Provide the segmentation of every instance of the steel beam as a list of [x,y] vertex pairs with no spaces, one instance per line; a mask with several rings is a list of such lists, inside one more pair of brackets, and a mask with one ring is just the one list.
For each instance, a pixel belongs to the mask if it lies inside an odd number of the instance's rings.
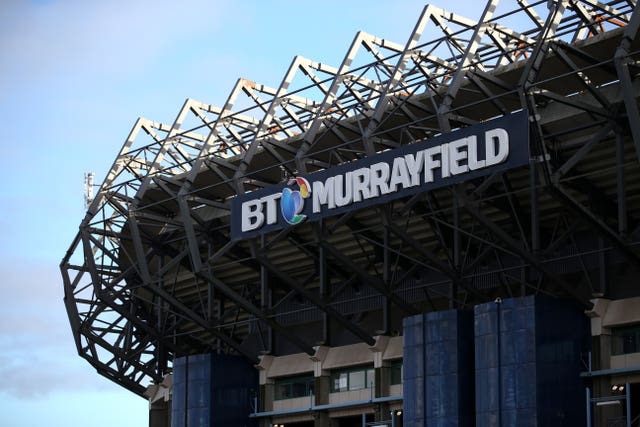
[[577,293],[573,286],[569,285],[566,281],[545,267],[539,258],[532,254],[523,247],[500,227],[488,218],[475,206],[475,202],[466,199],[464,206],[467,211],[480,223],[489,230],[519,256],[552,281],[563,289],[577,301],[587,309],[592,305],[586,296]]
[[265,254],[260,254],[255,258],[259,263],[265,267],[276,277],[289,288],[300,294],[304,298],[326,313],[335,320],[347,330],[348,330],[361,340],[369,345],[373,345],[375,341],[372,336],[345,317],[314,293],[297,283],[288,275],[280,270],[267,258]]
[[629,23],[624,32],[623,37],[615,54],[614,61],[619,79],[622,86],[623,97],[628,121],[628,125],[631,130],[637,158],[640,162],[640,109],[638,105],[633,86],[633,81],[629,68],[631,60],[630,55],[630,49],[631,45],[636,38],[640,27],[640,6],[636,5],[634,9]]
[[489,0],[484,9],[478,23],[475,27],[469,43],[466,48],[464,54],[460,59],[457,70],[455,72],[442,101],[438,109],[438,122],[441,131],[445,133],[451,131],[450,119],[449,114],[454,101],[463,82],[466,78],[467,71],[475,56],[481,40],[485,33],[488,23],[492,17],[499,0]]

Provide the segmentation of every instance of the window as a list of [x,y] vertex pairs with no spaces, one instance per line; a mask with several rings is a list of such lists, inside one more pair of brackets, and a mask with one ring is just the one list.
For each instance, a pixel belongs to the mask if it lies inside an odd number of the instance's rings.
[[373,387],[375,380],[375,373],[374,369],[366,367],[357,368],[346,370],[334,371],[331,375],[331,392],[336,392],[360,390]]
[[275,386],[274,400],[278,400],[300,397],[309,396],[313,394],[314,377],[309,375],[307,376],[288,377],[286,378],[276,379],[274,386]]
[[393,385],[401,384],[402,382],[402,372],[403,366],[402,361],[396,361],[391,363],[390,368],[390,384]]
[[635,325],[613,328],[612,329],[612,334],[611,338],[612,346],[612,355],[618,355],[632,353],[640,353],[640,324]]

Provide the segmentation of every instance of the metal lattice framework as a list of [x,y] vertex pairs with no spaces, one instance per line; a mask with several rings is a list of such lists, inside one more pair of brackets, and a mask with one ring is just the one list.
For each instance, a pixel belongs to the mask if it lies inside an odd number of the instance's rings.
[[[344,335],[373,345],[373,334],[392,333],[401,317],[426,310],[468,306],[497,297],[540,293],[570,297],[586,305],[591,295],[611,293],[610,270],[638,271],[640,258],[637,248],[640,211],[640,118],[637,100],[640,90],[637,34],[640,18],[635,1],[555,0],[532,3],[518,0],[514,11],[494,18],[498,0],[490,0],[477,21],[426,5],[406,44],[398,44],[360,31],[337,68],[296,56],[277,89],[240,78],[222,108],[188,99],[171,125],[140,118],[129,135],[80,226],[80,230],[61,264],[66,306],[79,354],[106,376],[141,396],[150,381],[160,381],[176,355],[210,351],[239,353],[254,361],[260,352],[303,351],[312,354],[316,342],[331,344]],[[306,174],[425,139],[525,108],[530,114],[531,159],[529,167],[505,172],[248,240],[230,240],[230,199],[236,194],[276,184],[289,176]]]

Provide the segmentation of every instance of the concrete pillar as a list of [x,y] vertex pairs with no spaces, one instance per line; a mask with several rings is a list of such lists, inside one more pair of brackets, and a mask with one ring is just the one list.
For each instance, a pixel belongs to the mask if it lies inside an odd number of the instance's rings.
[[375,393],[374,395],[376,398],[390,396],[391,370],[389,366],[383,366],[375,368]]
[[[273,362],[274,357],[270,355],[263,355],[259,357],[259,363],[255,367],[258,371],[259,391],[258,402],[258,410],[261,412],[267,412],[273,410],[274,391],[273,380],[268,377],[267,373]],[[265,427],[269,427],[267,423]]]
[[330,419],[328,412],[323,411],[315,414],[314,415],[314,427],[333,427],[338,425]]
[[149,415],[149,427],[171,427],[171,402],[169,401],[160,400],[150,404]]
[[274,392],[274,383],[272,380],[259,385],[259,412],[267,412],[273,410]]
[[314,391],[315,405],[324,405],[329,403],[330,383],[330,376],[325,374],[314,378]]
[[374,418],[375,421],[389,421],[391,418],[390,412],[391,414],[389,403],[385,402],[381,403],[379,403],[375,405],[375,409]]
[[[383,365],[375,368],[375,386],[374,395],[376,398],[385,397],[390,395],[390,381],[391,371],[390,367]],[[375,421],[388,421],[390,418],[390,407],[388,403],[384,402],[375,405]]]
[[[590,318],[592,350],[591,348],[592,371],[610,369],[611,353],[611,337],[609,329],[603,327],[602,322],[607,312],[610,301],[606,299],[595,299],[593,310],[586,312]],[[617,416],[620,409],[609,406],[592,407],[592,416],[595,426],[606,425],[608,419]],[[610,376],[600,376],[592,379],[592,397],[610,396],[611,392]]]
[[[317,346],[315,349],[315,354],[309,358],[314,362],[314,405],[324,405],[329,403],[330,383],[330,373],[324,369],[324,361],[329,351],[329,346]],[[330,418],[328,412],[324,411],[314,413],[314,427],[332,427],[335,425]]]
[[160,383],[150,385],[146,390],[145,395],[149,400],[149,427],[171,427],[171,413],[172,401],[171,401],[173,386],[173,375],[167,374]]

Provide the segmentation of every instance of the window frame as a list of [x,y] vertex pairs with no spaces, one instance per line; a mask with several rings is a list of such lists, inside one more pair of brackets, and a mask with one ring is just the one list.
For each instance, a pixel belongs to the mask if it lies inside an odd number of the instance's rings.
[[[330,376],[330,393],[336,393],[352,391],[360,391],[375,388],[375,368],[370,365],[365,366],[353,367],[342,369],[332,370]],[[351,379],[353,374],[360,373],[361,371],[364,375],[364,387],[352,388]],[[346,377],[346,387],[344,388],[340,387],[336,389],[336,381],[340,379],[344,374]]]
[[[275,378],[273,385],[274,390],[273,395],[274,401],[284,400],[312,396],[314,391],[315,379],[313,374],[307,374],[303,375]],[[294,395],[294,385],[297,384],[304,385],[304,395]],[[289,390],[289,396],[283,397],[279,391],[281,386],[288,386]]]
[[[401,359],[391,361],[389,366],[390,370],[389,377],[389,381],[390,385],[399,385],[403,383],[403,360]],[[394,378],[397,374],[398,382],[394,382]],[[400,372],[394,375],[394,373],[399,371]]]
[[[614,356],[630,354],[636,353],[640,353],[640,323],[614,327],[611,328],[611,355]],[[629,342],[624,342],[628,339],[632,340]]]

